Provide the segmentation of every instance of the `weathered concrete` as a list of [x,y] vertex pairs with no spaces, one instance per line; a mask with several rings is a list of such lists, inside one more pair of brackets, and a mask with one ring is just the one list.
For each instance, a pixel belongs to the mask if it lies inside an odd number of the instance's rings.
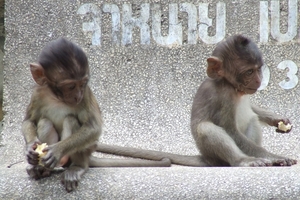
[[[119,199],[198,199],[202,198],[219,199],[296,199],[300,192],[299,165],[285,168],[194,168],[182,167],[143,169],[92,169],[86,174],[77,191],[67,195],[59,183],[57,175],[51,178],[38,181],[29,180],[25,172],[25,162],[6,168],[10,164],[24,159],[23,148],[24,143],[20,129],[25,110],[30,98],[33,82],[29,70],[29,63],[36,61],[39,52],[46,43],[60,36],[64,36],[82,46],[88,55],[92,73],[91,86],[96,95],[104,115],[105,126],[101,141],[105,143],[159,150],[189,155],[198,153],[190,133],[189,118],[192,100],[197,88],[205,77],[205,62],[218,40],[237,33],[247,34],[257,42],[263,52],[266,65],[265,80],[262,90],[253,96],[252,101],[260,105],[290,118],[294,126],[291,134],[277,134],[273,128],[264,128],[264,147],[275,153],[285,155],[299,160],[300,150],[299,121],[299,86],[298,82],[300,59],[298,53],[300,49],[298,28],[299,20],[298,8],[300,3],[296,0],[281,1],[277,10],[277,1],[217,1],[213,0],[193,1],[148,1],[91,1],[87,2],[78,0],[59,1],[18,0],[20,1],[6,1],[5,23],[6,27],[4,86],[4,107],[6,112],[1,144],[0,198],[11,199],[41,198],[46,199]],[[129,19],[131,4],[133,17],[138,19],[142,31],[135,27],[130,38],[130,31],[136,20]],[[209,18],[213,18],[213,27],[206,30],[210,22],[205,16],[207,5],[202,3],[210,3]],[[162,34],[172,33],[169,38],[160,36],[160,24],[162,28]],[[280,32],[276,25],[276,19],[280,16]],[[188,25],[188,16],[184,9],[190,13],[190,24]],[[162,5],[161,15],[157,5]],[[178,5],[178,23],[176,15]],[[218,4],[219,11],[215,12]],[[279,16],[276,10],[281,11]],[[279,83],[284,80],[288,83]]]
[[196,168],[183,167],[138,169],[134,168],[120,168],[90,169],[80,184],[78,190],[71,193],[65,192],[58,179],[60,175],[56,175],[49,178],[37,181],[30,180],[22,167],[11,168],[9,170],[1,168],[0,196],[4,199],[89,199],[151,199],[155,200],[160,199],[242,199],[299,199],[299,194],[300,182],[299,178],[300,166],[288,168]]

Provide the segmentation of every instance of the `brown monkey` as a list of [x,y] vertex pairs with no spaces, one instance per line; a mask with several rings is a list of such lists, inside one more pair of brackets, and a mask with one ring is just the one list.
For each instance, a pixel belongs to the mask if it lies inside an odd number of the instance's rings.
[[219,43],[213,52],[211,57],[207,59],[208,66],[207,69],[208,78],[202,83],[197,92],[193,103],[191,117],[191,128],[193,136],[205,162],[211,166],[269,166],[273,165],[288,166],[296,164],[296,160],[291,159],[273,154],[265,150],[261,145],[262,135],[260,127],[259,120],[275,127],[281,121],[288,125],[289,120],[273,113],[251,105],[249,96],[257,91],[261,83],[262,77],[261,69],[263,65],[262,55],[255,43],[248,38],[241,35],[235,35],[223,42]]
[[[110,159],[99,159],[90,155],[95,150],[96,144],[101,132],[102,124],[101,112],[97,102],[91,90],[88,85],[89,75],[90,75],[87,57],[81,48],[64,38],[61,38],[49,43],[42,51],[36,64],[30,64],[31,74],[37,85],[34,89],[30,103],[27,109],[26,115],[22,125],[22,132],[24,136],[26,144],[26,154],[29,165],[26,170],[31,177],[37,179],[45,177],[50,175],[53,168],[59,165],[68,168],[62,175],[62,181],[67,191],[71,191],[76,188],[81,177],[89,166],[95,167],[100,166],[170,166],[170,162],[167,158],[160,161],[134,160],[129,161]],[[39,161],[38,153],[34,151],[39,143],[47,143],[49,146],[43,150],[46,154],[42,159],[44,166],[38,165]]]
[[262,136],[259,121],[264,122],[271,126],[277,126],[281,120],[285,124],[289,123],[288,119],[277,115],[272,112],[267,111],[250,104],[249,95],[255,93],[261,84],[262,74],[261,69],[263,65],[262,55],[255,43],[245,36],[239,35],[235,35],[222,42],[217,45],[212,54],[207,60],[207,72],[208,78],[202,83],[197,92],[194,99],[191,114],[191,130],[197,146],[202,155],[190,157],[162,152],[112,146],[101,144],[97,144],[97,151],[135,157],[150,159],[161,159],[165,157],[170,159],[172,163],[176,164],[194,166],[270,166],[274,165],[285,166],[290,166],[298,162],[295,160],[273,154],[264,149],[261,145]]

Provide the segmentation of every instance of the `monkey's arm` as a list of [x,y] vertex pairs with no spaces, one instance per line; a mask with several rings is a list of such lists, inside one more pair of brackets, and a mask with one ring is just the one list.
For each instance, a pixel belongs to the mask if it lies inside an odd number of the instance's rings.
[[33,91],[30,102],[27,108],[26,113],[24,120],[22,124],[21,130],[23,134],[26,144],[26,145],[31,144],[31,145],[35,143],[36,142],[40,142],[38,138],[37,129],[37,121],[38,123],[40,116],[41,118],[40,112],[41,108],[43,105],[43,101],[41,101],[42,97],[40,96],[38,91],[39,87],[36,87]]
[[25,120],[22,124],[22,128],[21,128],[26,144],[31,144],[35,142],[36,141],[38,141],[37,135],[37,131],[36,126],[32,121],[28,119],[29,120]]
[[101,129],[102,128],[95,123],[91,122],[91,124],[87,123],[82,125],[79,129],[79,130],[72,134],[72,136],[68,138],[57,143],[58,146],[61,150],[64,155],[66,154],[69,155],[74,153],[80,151],[84,150],[88,148],[92,145],[95,144],[98,139],[100,135]]
[[268,124],[268,125],[277,127],[279,122],[281,122],[281,121],[286,125],[290,123],[289,119],[281,116],[270,111],[266,110],[254,105],[251,105],[252,109],[258,116],[260,121]]
[[36,125],[30,120],[28,119],[23,122],[22,127],[21,129],[26,143],[26,154],[28,163],[32,165],[38,165],[39,160],[38,153],[34,151],[40,142],[37,137]]

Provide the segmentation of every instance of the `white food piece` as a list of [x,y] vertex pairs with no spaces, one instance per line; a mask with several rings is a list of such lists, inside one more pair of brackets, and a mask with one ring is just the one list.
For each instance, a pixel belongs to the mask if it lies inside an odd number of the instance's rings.
[[292,128],[292,125],[288,123],[286,126],[281,120],[278,124],[278,129],[282,131],[286,132]]
[[41,162],[41,158],[46,155],[47,152],[43,152],[43,149],[47,147],[48,147],[47,143],[42,143],[41,145],[37,145],[37,149],[36,147],[35,152],[37,152],[39,155],[39,165],[43,166],[43,163]]

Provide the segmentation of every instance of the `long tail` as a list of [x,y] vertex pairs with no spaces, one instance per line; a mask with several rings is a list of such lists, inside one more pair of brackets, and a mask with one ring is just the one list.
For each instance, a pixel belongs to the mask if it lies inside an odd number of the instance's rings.
[[161,160],[152,160],[132,159],[122,159],[104,158],[100,158],[93,156],[90,157],[89,166],[92,167],[169,167],[171,166],[171,162],[170,159],[166,158],[164,158]]
[[151,150],[147,150],[129,147],[124,147],[113,145],[109,145],[101,143],[98,143],[97,146],[96,151],[99,152],[129,157],[146,159],[154,161],[161,161],[165,158],[167,158],[172,162],[170,163],[187,166],[204,167],[209,166],[204,160],[201,155],[190,156],[184,155],[180,155],[176,154],[157,151]]

